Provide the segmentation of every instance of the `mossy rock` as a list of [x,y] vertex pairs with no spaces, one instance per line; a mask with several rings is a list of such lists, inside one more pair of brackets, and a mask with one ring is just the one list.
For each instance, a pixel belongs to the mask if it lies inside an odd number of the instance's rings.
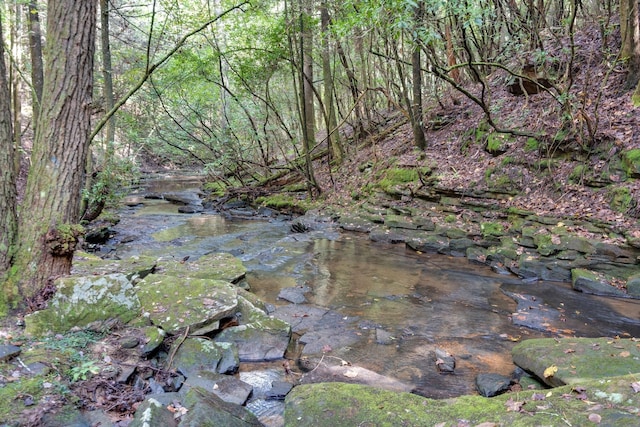
[[480,226],[484,238],[491,238],[500,237],[504,235],[504,229],[502,224],[494,222],[483,222]]
[[499,156],[507,152],[511,143],[513,142],[513,138],[509,134],[501,133],[494,132],[487,135],[485,149],[488,153],[494,156]]
[[119,273],[126,275],[128,279],[133,280],[145,277],[154,271],[158,260],[156,258],[148,256],[132,256],[122,260],[108,259],[103,259],[95,255],[85,252],[79,251],[74,255],[72,269],[72,274],[76,276],[89,276]]
[[204,334],[218,328],[220,319],[230,316],[235,312],[238,303],[237,296],[237,288],[230,283],[225,281],[162,275],[155,274],[147,277],[138,284],[137,294],[145,314],[150,318],[154,325],[158,326],[170,334],[176,334],[188,327],[193,334]]
[[622,157],[624,165],[628,174],[634,178],[640,178],[640,149],[632,149],[622,153]]
[[585,382],[583,394],[577,393],[570,385],[543,393],[533,390],[505,394],[492,398],[477,396],[463,396],[455,399],[441,400],[427,399],[414,394],[393,392],[367,386],[341,383],[324,383],[296,386],[285,400],[284,423],[285,427],[386,426],[433,426],[488,425],[522,427],[527,426],[586,425],[597,415],[603,425],[636,426],[638,421],[637,408],[640,404],[640,394],[634,392],[630,384],[637,380],[637,375],[626,376]]
[[[534,374],[550,386],[560,386],[570,384],[579,384],[591,379],[600,379],[629,374],[640,373],[640,349],[636,340],[630,339],[588,338],[573,338],[551,339],[529,339],[517,344],[512,350],[513,362],[523,369]],[[550,367],[558,368],[549,370]]]
[[194,260],[181,261],[173,259],[159,261],[156,268],[156,272],[164,275],[185,278],[187,277],[199,279],[220,280],[235,283],[239,282],[246,276],[246,269],[241,260],[228,253],[211,253]]
[[640,298],[640,274],[636,274],[629,277],[626,284],[627,293],[635,298]]
[[68,331],[74,329],[99,329],[115,320],[126,323],[133,319],[140,314],[140,303],[130,280],[124,274],[109,274],[102,276],[76,277],[69,277],[57,279],[54,283],[57,290],[46,309],[35,312],[25,316],[25,333],[37,336]]

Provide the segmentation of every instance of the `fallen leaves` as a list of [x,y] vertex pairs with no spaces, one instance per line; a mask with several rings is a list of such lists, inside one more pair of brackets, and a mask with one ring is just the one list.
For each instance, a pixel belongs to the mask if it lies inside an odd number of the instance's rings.
[[558,370],[558,367],[554,365],[551,365],[544,370],[543,374],[544,378],[548,378],[553,377]]
[[631,383],[631,386],[634,392],[636,393],[640,392],[640,382],[636,381],[636,382]]

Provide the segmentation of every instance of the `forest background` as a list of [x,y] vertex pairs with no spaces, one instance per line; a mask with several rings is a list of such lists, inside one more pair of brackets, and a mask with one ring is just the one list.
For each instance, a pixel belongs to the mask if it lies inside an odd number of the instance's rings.
[[639,174],[640,150],[637,105],[640,101],[640,26],[637,1],[541,0],[360,0],[244,1],[208,0],[131,2],[127,0],[47,1],[1,1],[0,64],[0,253],[1,313],[45,299],[55,278],[69,273],[73,255],[85,229],[142,171],[159,167],[202,171],[208,176],[208,189],[221,194],[258,195],[257,186],[291,187],[294,183],[307,200],[349,205],[373,191],[363,170],[385,171],[396,165],[415,169],[426,181],[453,188],[499,188],[513,196],[507,201],[518,207],[616,222],[628,229],[637,228],[638,185],[626,178]]

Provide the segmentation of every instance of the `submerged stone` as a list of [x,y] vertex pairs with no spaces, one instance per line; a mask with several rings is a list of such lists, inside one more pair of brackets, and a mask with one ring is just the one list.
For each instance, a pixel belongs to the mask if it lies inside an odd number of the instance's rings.
[[69,277],[57,279],[55,283],[57,290],[46,309],[35,312],[25,316],[26,333],[33,335],[41,335],[49,333],[61,333],[77,328],[100,328],[115,320],[126,323],[140,314],[140,303],[130,280],[123,274],[110,274],[105,276]]

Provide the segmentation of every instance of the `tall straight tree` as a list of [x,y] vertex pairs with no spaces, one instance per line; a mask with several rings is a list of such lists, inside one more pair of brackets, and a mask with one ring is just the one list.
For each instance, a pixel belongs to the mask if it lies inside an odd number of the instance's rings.
[[37,123],[42,96],[44,75],[43,68],[42,38],[38,6],[37,1],[30,1],[27,7],[27,18],[29,26],[29,42],[31,65],[32,93],[32,98],[33,124]]
[[47,34],[44,52],[45,67],[42,103],[37,125],[25,195],[19,210],[19,232],[17,253],[4,291],[10,301],[30,300],[41,292],[52,278],[69,273],[74,250],[81,231],[74,224],[78,223],[81,190],[85,177],[84,169],[90,140],[94,58],[97,9],[97,0],[49,0],[47,7]]
[[414,22],[415,26],[414,35],[414,43],[412,53],[412,76],[413,84],[412,89],[413,101],[411,111],[411,121],[415,146],[421,150],[425,149],[426,143],[423,122],[422,91],[421,47],[419,41],[419,36],[420,30],[423,24],[424,8],[424,2],[419,0],[414,7]]
[[[12,255],[17,234],[17,220],[15,207],[16,199],[16,181],[15,158],[16,154],[12,130],[12,118],[10,106],[10,96],[7,78],[7,72],[4,60],[4,40],[2,32],[2,25],[0,25],[0,284],[4,274],[10,266]],[[0,7],[0,23],[2,20],[2,7]]]

